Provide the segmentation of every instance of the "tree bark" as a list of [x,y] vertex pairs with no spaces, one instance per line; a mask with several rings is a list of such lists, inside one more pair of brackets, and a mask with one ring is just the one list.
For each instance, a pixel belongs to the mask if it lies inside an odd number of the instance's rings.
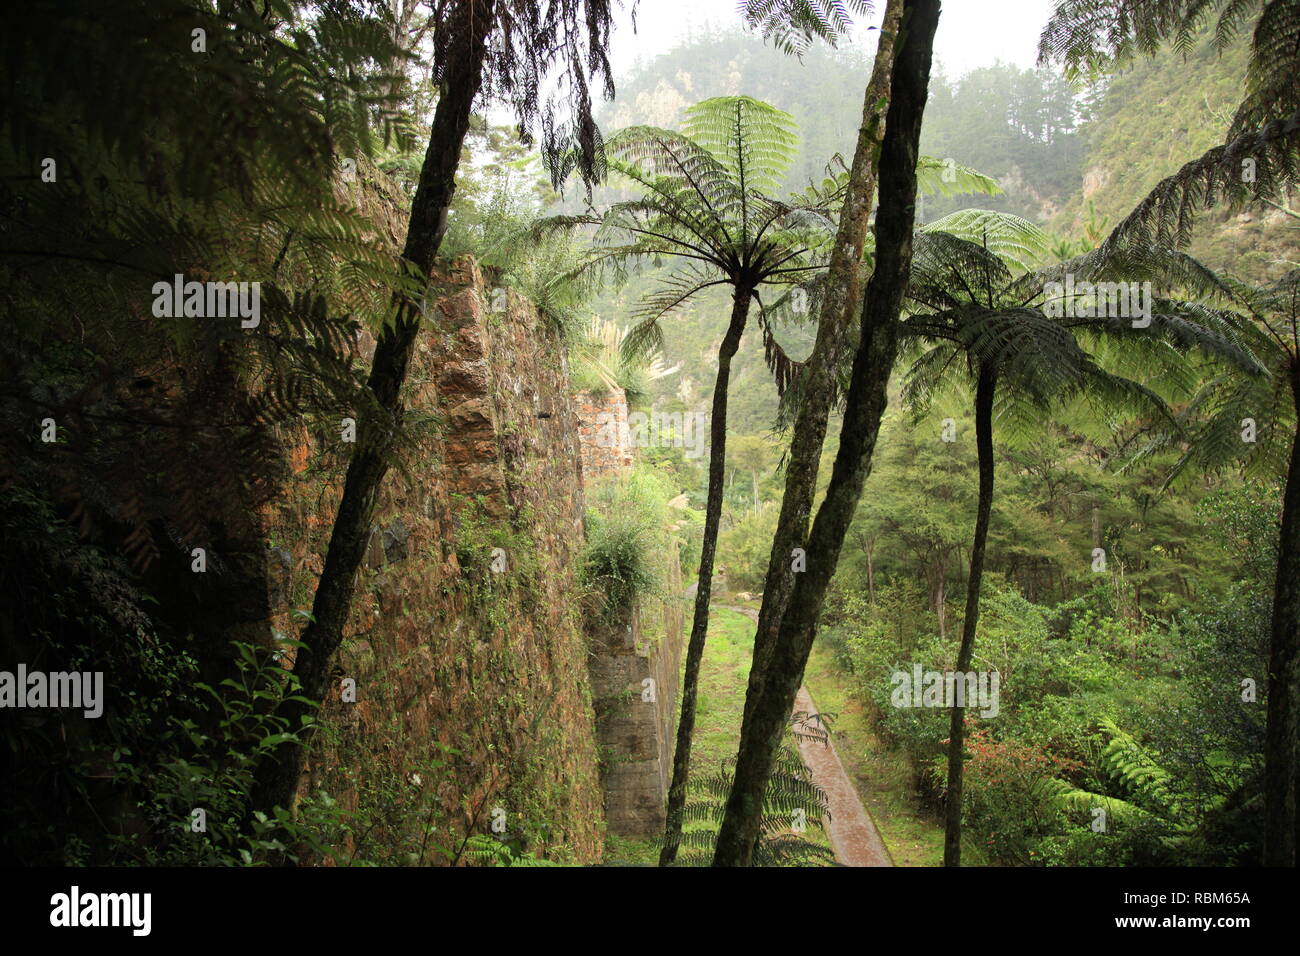
[[[1300,429],[1294,439],[1284,495],[1271,629],[1268,682],[1268,706],[1264,754],[1265,828],[1263,863],[1269,866],[1296,866],[1296,842],[1300,824],[1296,796],[1300,783],[1297,779],[1300,763],[1297,759],[1297,670],[1300,666],[1297,646],[1300,642]],[[1291,359],[1289,370],[1293,399],[1300,422],[1300,359]]]
[[683,682],[682,703],[674,753],[672,779],[668,796],[665,835],[659,862],[659,866],[670,866],[675,860],[680,844],[684,809],[690,766],[690,755],[697,704],[699,672],[706,641],[714,562],[723,502],[727,408],[730,367],[745,327],[754,290],[745,285],[739,285],[734,289],[731,321],[720,346],[712,403],[708,494],[692,627],[688,645]]
[[860,270],[879,171],[879,155],[903,0],[889,0],[882,23],[881,33],[870,78],[864,94],[863,115],[827,277],[827,289],[820,306],[815,346],[795,384],[800,399],[786,467],[786,484],[766,576],[756,632],[745,714],[761,688],[766,650],[777,632],[793,586],[792,551],[805,543],[829,416],[834,397],[834,381],[845,336],[860,308]]
[[[992,438],[992,410],[997,376],[996,367],[981,367],[976,391],[975,412],[979,478],[978,507],[971,556],[961,642],[956,666],[957,680],[970,668],[977,630],[981,586],[994,486],[994,462]],[[945,807],[945,833],[944,866],[960,867],[964,730],[964,707],[954,704],[951,715],[948,754],[948,783]]]
[[[420,5],[416,0],[389,0],[385,5],[390,11],[393,17],[393,41],[405,51],[415,48],[428,29],[428,23],[418,31],[413,28]],[[394,76],[388,87],[389,96],[395,99],[401,94],[404,86],[407,61],[399,55],[390,59],[386,69]]]
[[887,388],[896,355],[899,315],[911,268],[919,136],[928,88],[933,40],[939,14],[940,0],[906,0],[881,154],[876,266],[869,283],[862,312],[860,341],[854,362],[837,455],[825,498],[815,517],[807,545],[807,570],[798,575],[777,632],[764,659],[754,662],[764,670],[759,682],[750,684],[751,702],[743,728],[734,781],[715,849],[714,866],[749,866],[759,834],[765,788],[802,678],[822,604],[870,467],[880,422],[888,400]]
[[[352,601],[357,571],[364,556],[379,487],[386,473],[393,436],[400,427],[404,412],[401,393],[419,326],[421,304],[402,297],[397,303],[395,321],[384,329],[378,340],[367,385],[381,414],[360,424],[365,437],[352,454],[323,569],[314,597],[311,622],[305,628],[293,671],[301,685],[296,696],[324,702],[330,662],[341,642]],[[449,57],[411,212],[403,256],[426,280],[430,277],[435,256],[446,230],[447,214],[456,186],[455,178],[474,100],[479,92],[495,0],[460,0],[451,21],[459,39]],[[298,700],[285,699],[277,712],[289,721],[287,729],[298,733],[299,742],[285,745],[259,769],[252,805],[267,812],[274,806],[291,807],[314,726],[301,723],[313,707]]]

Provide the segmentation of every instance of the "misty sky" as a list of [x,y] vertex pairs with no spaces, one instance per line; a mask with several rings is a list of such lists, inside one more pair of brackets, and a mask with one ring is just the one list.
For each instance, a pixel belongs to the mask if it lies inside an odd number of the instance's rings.
[[[1029,68],[1035,61],[1038,37],[1052,9],[1052,0],[944,0],[936,42],[936,56],[949,78],[956,78],[972,69],[992,64],[997,60]],[[617,76],[622,74],[640,59],[648,59],[675,46],[693,32],[702,33],[713,27],[727,27],[740,24],[736,0],[641,0],[637,20],[637,33],[633,35],[625,12],[614,38],[613,60]],[[877,1],[877,12],[872,22],[878,23],[884,4]]]

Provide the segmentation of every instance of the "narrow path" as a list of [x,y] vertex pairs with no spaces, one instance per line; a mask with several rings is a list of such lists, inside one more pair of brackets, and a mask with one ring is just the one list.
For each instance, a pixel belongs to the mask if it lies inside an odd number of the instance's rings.
[[[799,752],[815,783],[825,791],[830,809],[828,837],[837,861],[842,865],[856,867],[891,866],[892,862],[875,826],[835,750],[834,742],[828,736],[825,743],[805,739],[797,740]],[[819,713],[807,688],[800,686],[792,713]],[[758,613],[748,608],[723,605],[711,606],[740,613],[757,623]]]

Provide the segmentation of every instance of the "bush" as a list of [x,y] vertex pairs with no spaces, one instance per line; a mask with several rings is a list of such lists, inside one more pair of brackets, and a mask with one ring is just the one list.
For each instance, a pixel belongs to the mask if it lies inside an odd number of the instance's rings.
[[593,488],[586,518],[587,542],[582,568],[585,585],[603,595],[606,612],[611,612],[648,597],[664,597],[665,555],[677,544],[671,527],[676,516],[667,504],[674,496],[673,485],[663,474],[648,466],[639,466],[626,475],[612,477]]
[[[963,818],[973,837],[982,838],[986,855],[993,860],[1023,866],[1034,862],[1040,839],[1059,830],[1060,810],[1047,781],[1078,768],[1070,762],[1031,745],[1013,740],[997,741],[987,728],[967,726],[966,748],[970,754],[963,773]],[[946,778],[945,758],[940,758],[935,765],[935,776]]]

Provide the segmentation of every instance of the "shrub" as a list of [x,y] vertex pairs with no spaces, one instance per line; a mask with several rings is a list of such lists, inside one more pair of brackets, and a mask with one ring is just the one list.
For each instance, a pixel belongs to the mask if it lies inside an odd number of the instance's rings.
[[583,563],[584,584],[603,595],[605,610],[612,612],[639,599],[663,595],[665,553],[676,544],[671,528],[674,517],[667,503],[674,496],[672,485],[663,474],[647,466],[639,466],[627,474],[610,478],[593,488],[586,518],[587,542]]
[[[1070,762],[1052,755],[1040,748],[1014,740],[997,741],[986,727],[968,726],[965,745],[969,753],[963,776],[963,817],[973,836],[982,838],[986,855],[992,860],[1019,865],[1032,864],[1040,839],[1059,830],[1060,810],[1048,780],[1078,768]],[[946,778],[945,758],[940,758],[935,765],[935,776]]]

